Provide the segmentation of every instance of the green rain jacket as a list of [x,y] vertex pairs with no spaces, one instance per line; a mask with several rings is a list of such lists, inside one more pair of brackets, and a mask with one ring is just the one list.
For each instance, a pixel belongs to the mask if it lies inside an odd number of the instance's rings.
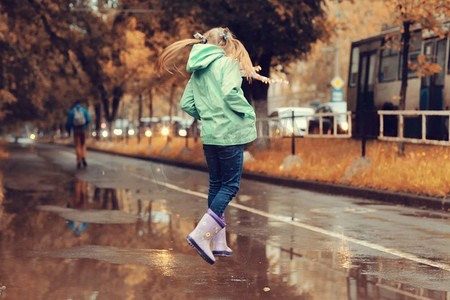
[[202,122],[201,135],[202,143],[206,145],[219,145],[224,146],[245,144],[254,141],[257,136],[255,123],[256,119],[254,109],[245,98],[241,88],[242,80],[238,63],[230,57],[225,56],[224,50],[218,46],[206,44],[197,44],[192,47],[186,69],[192,74],[188,82],[180,102],[180,107],[190,115]]

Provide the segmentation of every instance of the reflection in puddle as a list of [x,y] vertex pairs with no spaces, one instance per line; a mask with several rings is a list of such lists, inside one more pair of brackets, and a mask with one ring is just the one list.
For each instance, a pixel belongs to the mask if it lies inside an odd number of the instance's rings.
[[119,211],[110,211],[90,209],[88,210],[80,210],[49,205],[38,206],[38,210],[53,212],[58,214],[65,219],[72,222],[81,223],[113,224],[123,224],[132,223],[137,222],[138,216],[125,212]]
[[46,211],[56,213],[66,220],[67,227],[73,231],[77,236],[87,229],[90,223],[101,224],[128,224],[135,223],[139,221],[158,223],[168,223],[170,220],[170,215],[165,208],[164,200],[155,201],[135,199],[133,191],[127,190],[94,187],[83,181],[76,181],[74,190],[73,197],[66,205],[66,208],[52,205],[39,205],[37,208],[42,211]]
[[133,265],[144,265],[156,268],[165,276],[174,276],[174,269],[192,267],[192,265],[185,262],[190,260],[186,255],[174,256],[170,250],[160,249],[125,249],[108,246],[86,245],[67,249],[36,251],[31,255],[70,259],[90,259],[108,262],[114,264],[124,265],[128,264]]
[[[265,247],[265,251],[268,261],[268,275],[271,280],[281,276],[282,281],[295,288],[298,295],[312,295],[318,299],[437,299],[449,299],[450,295],[449,291],[441,291],[417,287],[402,283],[392,278],[408,278],[408,282],[414,282],[414,273],[418,274],[417,281],[423,280],[423,274],[412,268],[406,269],[398,259],[389,259],[369,256],[361,257],[354,257],[348,247],[343,245],[335,251],[320,251],[285,249],[272,242],[268,242]],[[431,281],[435,280],[436,289],[446,284],[445,271],[441,270],[434,270],[435,274],[429,276]]]

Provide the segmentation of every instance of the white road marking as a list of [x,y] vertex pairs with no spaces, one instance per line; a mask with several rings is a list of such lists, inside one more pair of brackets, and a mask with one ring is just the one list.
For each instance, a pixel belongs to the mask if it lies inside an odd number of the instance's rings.
[[[346,236],[340,233],[338,233],[297,221],[288,220],[284,217],[272,214],[236,203],[230,201],[229,205],[236,208],[271,219],[315,232],[359,245],[375,250],[387,253],[401,258],[406,259],[422,264],[445,270],[450,272],[450,265],[445,263],[437,262],[395,249],[386,247],[370,242]],[[163,182],[132,173],[132,174],[141,179],[146,180],[173,190],[199,197],[207,199],[207,194],[202,193],[179,187],[179,186],[165,182]]]

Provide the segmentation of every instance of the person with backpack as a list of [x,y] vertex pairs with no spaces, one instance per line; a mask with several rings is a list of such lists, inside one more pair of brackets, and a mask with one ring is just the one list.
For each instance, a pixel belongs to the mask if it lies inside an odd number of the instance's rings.
[[70,137],[70,134],[73,129],[73,134],[76,154],[77,168],[81,168],[82,164],[85,168],[87,166],[86,157],[86,131],[91,120],[90,115],[86,108],[81,105],[82,100],[76,100],[73,108],[69,112],[67,118],[66,129]]

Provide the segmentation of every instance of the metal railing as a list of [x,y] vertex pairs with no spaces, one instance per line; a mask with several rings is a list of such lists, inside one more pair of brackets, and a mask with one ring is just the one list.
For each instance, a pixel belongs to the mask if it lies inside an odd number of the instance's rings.
[[[450,123],[450,111],[424,111],[406,110],[402,111],[396,110],[380,110],[378,112],[380,120],[380,131],[378,139],[387,141],[404,142],[423,144],[443,145],[450,146],[449,121]],[[412,137],[405,136],[405,121],[413,118],[420,119],[420,136]],[[385,136],[385,117],[390,117],[388,116],[396,118],[398,130],[396,136]],[[429,128],[432,126],[429,126],[431,121],[437,124],[436,128]],[[432,130],[439,130],[439,132],[432,132]]]
[[[258,138],[274,140],[281,138],[289,138],[291,141],[291,153],[293,156],[296,152],[296,138],[350,138],[352,130],[351,127],[352,121],[351,112],[333,113],[324,113],[300,115],[297,113],[296,114],[292,113],[291,117],[281,117],[259,118],[256,121],[256,125],[258,134]],[[310,122],[314,121],[318,133],[314,133],[310,132],[311,126]],[[337,118],[345,114],[345,120],[342,119],[338,125]],[[337,127],[345,123],[345,128],[342,130]],[[332,127],[329,122],[329,118],[333,118]],[[325,128],[324,123],[325,119],[328,123],[327,128]]]
[[[317,138],[351,138],[352,134],[351,133],[352,124],[351,111],[346,112],[326,113],[316,113],[310,117],[319,118],[318,127],[318,132],[316,133],[309,131],[309,123],[311,119],[309,117],[308,124],[308,129],[306,137]],[[333,121],[333,125],[331,130],[324,131],[324,117],[332,117]],[[343,128],[338,128],[339,124],[338,123],[338,117],[345,115],[345,123],[346,128],[342,129]]]
[[[301,137],[312,138],[351,138],[352,124],[351,111],[346,112],[334,113],[321,113],[305,115],[293,115],[289,117],[279,117],[257,118],[256,125],[258,133],[258,137],[274,139],[279,138]],[[346,128],[343,130],[339,128],[340,124],[338,124],[338,117],[343,115],[345,115]],[[331,127],[326,127],[325,125],[326,118],[332,118],[333,122]],[[315,118],[316,124],[315,130],[311,133],[311,125],[310,123]]]

